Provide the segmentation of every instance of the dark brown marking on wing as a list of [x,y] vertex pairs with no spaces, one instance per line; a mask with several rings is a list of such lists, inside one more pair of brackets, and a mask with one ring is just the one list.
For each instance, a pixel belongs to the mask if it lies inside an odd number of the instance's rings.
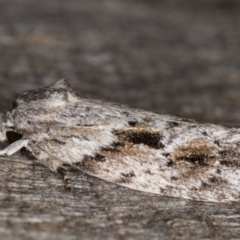
[[105,147],[101,148],[101,151],[106,152],[120,152],[120,148],[124,146],[124,144],[120,142],[113,142],[109,147]]
[[128,125],[132,127],[137,127],[135,126],[139,123],[136,121],[130,121],[129,120]]
[[240,162],[238,161],[240,157],[240,154],[238,152],[231,150],[221,150],[223,151],[219,151],[219,155],[220,155],[222,160],[220,162],[221,165],[228,167],[240,167]]
[[240,164],[235,161],[233,162],[234,161],[223,160],[219,162],[221,163],[220,164],[227,167],[239,167],[240,165]]
[[129,183],[131,182],[131,178],[125,177],[121,176],[123,177],[120,177],[118,180],[117,178],[115,182],[117,183],[115,184],[121,184],[119,185]]
[[129,117],[130,114],[128,113],[130,112],[124,111],[121,113],[127,117]]
[[143,144],[151,148],[157,149],[161,149],[165,147],[163,143],[161,143],[162,135],[158,132],[148,131],[140,129],[136,130],[120,130],[114,131],[114,134],[118,136],[121,142],[129,142],[137,145],[139,144]]
[[78,167],[82,170],[88,173],[90,173],[94,174],[99,171],[100,167],[100,164],[106,161],[106,157],[100,154],[96,154],[95,156],[91,156],[85,155],[84,156],[81,162],[73,163],[73,166]]
[[76,126],[87,127],[93,127],[95,125],[91,124],[76,124]]
[[183,146],[181,146],[175,150],[174,157],[177,161],[185,161],[189,162],[193,164],[196,164],[200,166],[205,166],[209,165],[209,161],[213,159],[214,157],[212,153],[212,149],[213,150],[211,146],[208,146],[208,144],[200,140],[194,140],[192,141],[187,143]]
[[212,189],[218,187],[216,188],[221,188],[221,186],[225,186],[229,184],[227,181],[228,180],[223,180],[222,178],[212,177],[210,177],[207,182],[202,182],[201,185],[200,189]]
[[212,186],[205,182],[202,182],[201,185],[201,189],[207,189],[212,187]]
[[166,157],[169,157],[170,155],[170,153],[163,153],[162,155]]
[[170,179],[174,181],[178,180],[179,179],[175,176],[171,176],[171,178]]
[[93,160],[97,162],[105,162],[106,161],[105,156],[104,156],[100,154],[97,154],[93,157],[89,157],[91,161],[92,160]]
[[151,118],[147,117],[146,117],[142,119],[144,120],[143,121],[147,123],[151,122]]
[[122,173],[123,176],[128,178],[135,177],[137,176],[135,175],[134,171],[132,171],[128,173]]
[[205,166],[209,164],[205,163],[206,156],[202,154],[198,154],[200,155],[192,155],[186,156],[179,158],[178,159],[178,160],[182,160],[190,162],[196,164],[203,166],[205,165]]
[[209,136],[208,135],[206,131],[204,131],[201,133],[205,136]]
[[207,180],[209,180],[209,182],[214,183],[218,183],[219,181],[219,179],[215,177],[211,177]]
[[53,140],[49,140],[46,142],[54,145],[66,145],[66,142],[58,140],[59,139],[51,139]]
[[168,162],[166,164],[167,167],[170,167],[174,165],[174,164],[173,160],[169,159],[168,158]]
[[223,158],[227,158],[225,157],[230,158],[239,158],[240,156],[240,154],[238,152],[231,150],[221,150],[223,151],[219,151],[219,153]]
[[150,175],[154,175],[154,173],[153,173],[148,169],[143,172]]
[[179,123],[177,122],[172,121],[168,122],[168,127],[171,128],[178,127],[179,125]]

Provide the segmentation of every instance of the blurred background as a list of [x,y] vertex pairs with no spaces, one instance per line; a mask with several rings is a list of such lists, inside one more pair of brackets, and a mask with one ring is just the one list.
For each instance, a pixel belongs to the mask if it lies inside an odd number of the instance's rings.
[[233,124],[237,124],[240,118],[239,104],[240,82],[240,30],[240,1],[234,0],[102,0],[0,0],[0,110],[4,111],[11,105],[11,101],[17,93],[50,84],[61,78],[67,78],[71,84],[81,96],[128,104],[141,108],[158,112],[194,118],[200,121],[206,121]]
[[[27,90],[49,85],[62,78],[67,78],[72,86],[81,96],[126,104],[161,113],[193,118],[199,121],[239,125],[240,111],[240,1],[233,0],[39,0],[0,0],[0,112],[8,110],[15,95]],[[27,239],[60,240],[93,239],[143,239],[240,239],[240,203],[206,203],[148,194],[121,187],[76,171],[70,174],[74,184],[74,192],[70,194],[64,190],[62,179],[26,155],[19,153],[10,157],[0,157],[0,239],[12,240]]]

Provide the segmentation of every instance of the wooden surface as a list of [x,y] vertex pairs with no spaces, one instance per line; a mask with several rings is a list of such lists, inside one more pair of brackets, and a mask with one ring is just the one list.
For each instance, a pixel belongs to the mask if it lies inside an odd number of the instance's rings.
[[[194,118],[200,121],[239,125],[240,113],[240,53],[239,49],[240,43],[240,3],[236,0],[174,0],[170,1],[142,0],[40,0],[1,0],[0,5],[0,111],[6,111],[17,93],[49,84],[61,78],[67,78],[81,96],[123,103],[158,112]],[[0,240],[31,239],[66,239],[70,240],[79,239],[240,239],[240,202],[222,204],[198,202],[143,193],[120,187],[78,172],[71,172],[74,188],[72,193],[65,192],[61,178],[51,172],[26,153],[20,153],[10,157],[0,157]]]

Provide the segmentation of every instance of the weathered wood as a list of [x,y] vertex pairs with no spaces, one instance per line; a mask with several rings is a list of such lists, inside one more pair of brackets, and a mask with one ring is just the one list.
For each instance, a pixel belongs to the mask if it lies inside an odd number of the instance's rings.
[[[10,106],[15,94],[49,84],[61,78],[68,78],[73,86],[82,96],[102,99],[124,103],[163,113],[176,114],[186,117],[193,117],[199,120],[239,125],[240,113],[239,88],[240,90],[239,53],[240,26],[239,17],[240,3],[233,0],[160,1],[98,0],[72,0],[68,1],[52,0],[2,0],[0,4],[0,110],[4,111]],[[144,239],[238,239],[240,234],[240,202],[222,204],[197,202],[143,193],[120,187],[75,171],[70,174],[75,185],[72,193],[66,192],[61,178],[42,166],[27,153],[20,153],[10,157],[0,157],[0,239],[7,239]]]

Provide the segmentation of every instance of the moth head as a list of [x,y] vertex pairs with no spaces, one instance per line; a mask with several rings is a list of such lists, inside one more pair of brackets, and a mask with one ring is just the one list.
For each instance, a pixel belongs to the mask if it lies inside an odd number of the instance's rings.
[[72,89],[69,84],[67,80],[63,79],[62,79],[51,85],[50,86],[28,91],[20,95],[18,95],[13,103],[12,107],[12,111],[21,109],[21,110],[25,109],[34,108],[36,107],[37,109],[46,108],[46,106],[49,108],[61,107],[69,103],[75,102],[79,100],[79,98],[75,92]]
[[8,112],[5,114],[0,113],[0,142],[8,141],[10,143],[14,142],[22,138],[22,135],[15,130],[14,127],[14,126],[11,120],[11,114],[12,113]]

